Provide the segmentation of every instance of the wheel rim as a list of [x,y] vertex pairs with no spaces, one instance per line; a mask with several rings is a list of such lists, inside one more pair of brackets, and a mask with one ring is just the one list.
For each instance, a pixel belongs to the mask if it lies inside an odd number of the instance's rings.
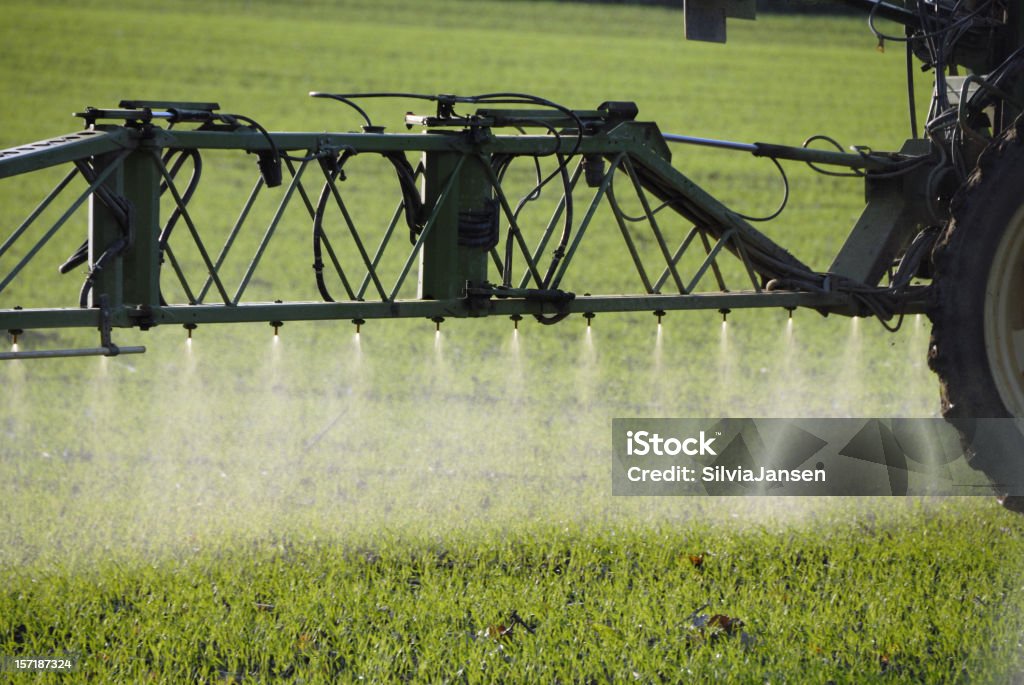
[[994,383],[1004,406],[1010,414],[1016,417],[1024,417],[1024,206],[1022,206],[1010,221],[995,253],[986,287],[984,311],[984,336],[988,360]]

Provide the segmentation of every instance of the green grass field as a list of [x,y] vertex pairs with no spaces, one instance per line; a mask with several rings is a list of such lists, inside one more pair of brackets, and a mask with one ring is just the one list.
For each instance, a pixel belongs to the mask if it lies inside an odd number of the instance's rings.
[[[785,312],[734,312],[724,341],[717,313],[671,314],[658,358],[651,315],[599,316],[588,348],[581,318],[550,328],[524,322],[515,345],[508,320],[448,321],[439,342],[429,321],[370,323],[356,343],[349,322],[289,323],[275,343],[267,326],[203,327],[187,349],[181,328],[118,332],[117,343],[148,345],[142,357],[9,363],[0,374],[0,657],[80,655],[77,674],[2,674],[11,682],[836,682],[1019,683],[1024,669],[1024,523],[988,499],[614,498],[609,471],[611,418],[645,416],[931,416],[937,411],[937,385],[924,364],[929,324],[913,319],[895,336],[876,325],[797,311],[794,342],[784,341]],[[795,145],[816,132],[883,150],[899,146],[907,130],[901,49],[879,53],[863,21],[766,16],[729,25],[729,46],[686,44],[679,10],[521,1],[181,2],[165,5],[6,1],[0,8],[0,148],[76,129],[71,112],[128,98],[214,100],[275,130],[354,130],[359,122],[341,107],[305,97],[309,90],[526,91],[579,108],[630,98],[667,132]],[[863,188],[791,164],[792,204],[766,231],[805,261],[823,270],[861,208]],[[747,214],[774,210],[781,190],[766,161],[700,149],[676,149],[675,165]],[[84,217],[46,249],[14,293],[28,303],[75,296],[81,278],[53,273],[84,236]],[[284,235],[255,288],[265,295],[311,291],[305,224]],[[612,230],[596,238],[579,278],[617,285],[624,253]],[[227,162],[219,185],[205,178],[204,219],[236,213],[243,168]],[[46,190],[42,181],[14,179],[0,185],[0,223],[6,232]],[[369,220],[388,211],[385,169],[366,164],[361,209]],[[32,332],[22,342],[29,348],[94,343],[94,332]],[[370,113],[398,130],[406,103],[380,102]]]

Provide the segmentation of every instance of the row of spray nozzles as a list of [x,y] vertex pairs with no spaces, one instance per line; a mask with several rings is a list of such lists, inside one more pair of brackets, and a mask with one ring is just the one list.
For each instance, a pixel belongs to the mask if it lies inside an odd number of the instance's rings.
[[[268,323],[273,329],[273,333],[274,337],[279,337],[280,333],[280,329],[284,326],[284,322],[280,321],[272,321]],[[187,338],[192,339],[193,333],[199,326],[193,323],[188,323],[183,325],[187,332]],[[429,319],[435,324],[435,331],[440,332],[441,325],[446,319],[441,316],[436,316]],[[509,317],[514,325],[515,330],[519,330],[519,322],[523,320],[523,316],[519,314],[514,314]],[[357,335],[361,331],[361,327],[367,322],[363,319],[357,318],[350,321],[355,325]],[[585,318],[587,327],[591,327],[592,321],[596,315],[591,312],[586,312],[581,315]],[[652,313],[657,317],[657,323],[660,325],[667,312],[663,310],[657,310]],[[730,310],[721,308],[720,312],[725,322]],[[789,316],[792,317],[792,311]]]
[[[8,332],[11,338],[12,345],[17,349],[19,338],[25,332],[20,329],[9,329]],[[279,337],[280,331],[285,322],[280,321],[272,321],[268,323],[273,329],[274,338]],[[194,323],[187,323],[183,325],[187,333],[187,339],[191,340],[194,332],[199,326]],[[363,319],[357,318],[351,320],[357,334],[361,332],[361,327],[367,322]],[[430,319],[435,325],[435,331],[440,332],[441,324],[445,321],[444,317],[436,316]],[[581,315],[585,318],[587,327],[591,327],[592,322],[596,315],[592,312],[586,312]],[[516,331],[519,327],[519,323],[524,318],[518,314],[513,314],[510,318]],[[663,310],[656,310],[652,313],[657,319],[659,326],[667,313]],[[731,310],[724,308],[719,310],[724,324]],[[793,309],[789,307],[789,318],[792,319]]]

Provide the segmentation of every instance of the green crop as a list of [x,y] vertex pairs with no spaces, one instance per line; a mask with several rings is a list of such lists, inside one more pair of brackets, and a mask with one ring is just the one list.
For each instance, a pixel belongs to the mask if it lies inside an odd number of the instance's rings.
[[[43,675],[43,682],[837,682],[1009,682],[1024,670],[1023,524],[988,498],[826,500],[610,497],[611,418],[646,416],[916,416],[937,412],[937,385],[925,366],[928,322],[910,318],[895,336],[875,324],[797,312],[789,339],[784,311],[733,312],[724,333],[717,313],[671,314],[658,349],[651,315],[598,316],[588,336],[581,317],[551,327],[497,320],[445,322],[439,337],[428,321],[373,322],[356,338],[349,322],[289,323],[275,342],[268,326],[201,327],[188,348],[181,328],[115,332],[116,342],[150,347],[142,357],[10,363],[0,367],[0,656],[79,655],[77,675]],[[681,11],[596,4],[452,0],[328,2],[9,2],[0,25],[0,147],[49,137],[77,128],[69,112],[131,98],[215,101],[274,130],[355,130],[360,120],[336,104],[308,99],[306,91],[529,92],[581,109],[630,98],[666,132],[796,145],[815,132],[878,149],[898,148],[907,130],[901,50],[880,53],[862,21],[772,15],[730,24],[728,47],[684,43]],[[803,260],[824,270],[863,205],[863,187],[791,164],[792,205],[764,230]],[[675,147],[675,165],[746,214],[771,212],[782,195],[773,166],[745,155]],[[311,290],[307,222],[286,228],[257,289]],[[84,238],[84,214],[25,272],[25,298],[77,292],[81,273],[58,277],[54,269]],[[233,219],[256,162],[248,158],[203,178],[204,220],[219,231]],[[394,180],[385,166],[364,165],[350,174],[367,218],[391,212]],[[575,268],[593,282],[618,282],[626,255],[612,225]],[[25,216],[47,187],[30,179],[0,183],[0,234]],[[28,348],[94,343],[95,331],[26,334]],[[408,102],[373,102],[373,119],[398,131]]]

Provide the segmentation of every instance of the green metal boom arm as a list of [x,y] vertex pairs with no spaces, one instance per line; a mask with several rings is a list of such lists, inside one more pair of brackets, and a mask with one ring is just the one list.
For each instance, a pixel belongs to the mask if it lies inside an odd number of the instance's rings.
[[[266,321],[535,315],[546,323],[576,313],[802,306],[848,314],[913,312],[922,310],[923,300],[915,288],[895,290],[811,270],[673,167],[664,137],[654,124],[637,122],[631,103],[608,103],[597,110],[574,112],[482,109],[468,119],[444,112],[409,122],[429,124],[428,133],[269,133],[248,119],[216,114],[215,104],[196,111],[171,103],[156,107],[87,111],[88,131],[0,152],[0,179],[69,164],[74,168],[44,201],[0,243],[0,328],[13,331],[57,327],[116,327]],[[185,159],[198,168],[201,155],[218,150],[256,155],[260,174],[220,252],[215,253],[192,205],[193,184],[180,182]],[[78,307],[21,307],[4,292],[88,199],[90,234],[72,265],[84,262],[89,270]],[[318,249],[315,268],[324,301],[253,301],[246,297],[271,244],[281,241],[283,219],[292,205],[304,205]],[[608,213],[620,232],[639,279],[634,294],[580,295],[566,288],[579,246]],[[372,236],[354,222],[342,190],[346,161],[359,155],[382,156],[396,166],[401,196],[386,232]],[[516,201],[506,190],[502,176],[510,161],[555,159],[561,197],[539,240],[529,245]],[[240,249],[235,238],[254,231],[248,218],[258,195],[271,192],[277,205],[239,281],[229,281],[224,264]],[[902,163],[900,156],[844,154],[760,145],[756,154],[885,170]],[[76,178],[87,185],[40,238],[30,228],[47,207],[69,190]],[[347,269],[322,224],[330,206],[337,206],[347,230]],[[679,241],[670,241],[656,214],[667,208],[693,225]],[[403,249],[394,237],[403,216],[410,229],[410,242],[397,270],[384,268],[385,258]],[[200,256],[202,286],[175,252],[187,249]],[[498,135],[495,126],[544,127],[545,134]],[[640,217],[625,214],[615,193],[627,192],[643,211]],[[347,298],[336,301],[323,285],[326,272],[342,283]],[[166,281],[175,277],[185,301],[167,302]],[[174,119],[202,123],[192,130],[160,125]],[[654,240],[657,276],[651,270],[652,257],[640,244]],[[418,274],[416,297],[406,297],[414,267]],[[589,192],[584,212],[569,216]],[[28,240],[15,262],[12,248]],[[416,169],[407,160],[410,153],[421,158]],[[512,276],[516,263],[523,277]]]

